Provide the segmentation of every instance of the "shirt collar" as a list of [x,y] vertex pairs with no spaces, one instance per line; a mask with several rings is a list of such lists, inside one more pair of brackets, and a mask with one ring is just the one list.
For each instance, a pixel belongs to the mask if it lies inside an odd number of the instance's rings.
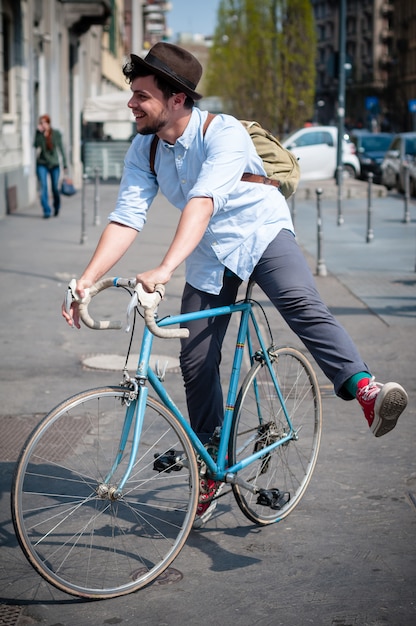
[[189,121],[182,135],[177,139],[177,143],[179,143],[183,148],[188,149],[196,137],[200,127],[201,123],[201,112],[198,108],[194,107]]

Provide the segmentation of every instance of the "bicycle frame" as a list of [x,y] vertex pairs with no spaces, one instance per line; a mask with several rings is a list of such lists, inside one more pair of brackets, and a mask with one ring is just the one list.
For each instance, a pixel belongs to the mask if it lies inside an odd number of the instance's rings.
[[[218,453],[216,463],[212,458],[159,379],[149,366],[149,362],[153,343],[153,334],[145,327],[142,340],[136,376],[139,388],[138,398],[127,409],[126,420],[120,445],[120,459],[133,419],[133,412],[136,416],[132,446],[128,468],[118,487],[120,491],[127,480],[134,464],[145,410],[148,390],[146,384],[147,380],[157,395],[163,403],[175,416],[186,432],[196,452],[206,464],[209,471],[215,479],[233,483],[238,482],[237,473],[242,469],[270,451],[296,437],[274,371],[268,349],[262,336],[259,325],[255,317],[251,301],[247,297],[243,302],[221,307],[217,307],[208,311],[199,311],[164,318],[156,322],[160,328],[200,319],[234,314],[240,312],[241,316],[234,355],[231,375],[226,402]],[[251,321],[260,347],[261,357],[264,361],[264,366],[268,368],[288,425],[288,434],[277,441],[247,457],[235,465],[226,466],[227,450],[239,385],[244,348],[247,347],[251,364],[255,358],[249,325]],[[116,460],[113,469],[118,465]]]

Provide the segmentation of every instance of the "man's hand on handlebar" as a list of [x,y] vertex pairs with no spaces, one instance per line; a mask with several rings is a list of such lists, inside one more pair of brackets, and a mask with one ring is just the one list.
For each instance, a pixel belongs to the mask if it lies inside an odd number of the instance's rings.
[[[72,327],[81,328],[79,312],[78,303],[75,299],[70,298],[70,294],[68,293],[64,300],[62,304],[62,315],[68,324]],[[89,281],[80,279],[76,282],[76,286],[75,291],[77,296],[81,299],[85,298],[86,293],[86,289],[89,289],[93,284]]]
[[120,329],[124,326],[120,320],[98,320],[93,318],[89,312],[88,307],[92,298],[105,289],[112,287],[126,287],[134,290],[127,311],[127,321],[126,332],[130,331],[130,318],[132,313],[137,306],[142,307],[144,320],[149,331],[156,336],[162,338],[182,338],[190,336],[187,328],[181,328],[177,329],[160,327],[157,322],[156,315],[157,308],[165,293],[164,284],[150,282],[162,274],[156,270],[146,273],[147,284],[152,287],[151,291],[146,291],[141,280],[139,281],[135,278],[105,277],[92,284],[82,278],[78,282],[74,279],[70,281],[66,297],[62,306],[62,315],[70,326],[80,328],[80,319],[89,328],[98,330],[113,329]]
[[152,293],[155,291],[155,286],[158,284],[167,284],[171,278],[172,273],[163,266],[161,266],[145,272],[137,274],[136,278],[137,282],[142,284],[145,291]]

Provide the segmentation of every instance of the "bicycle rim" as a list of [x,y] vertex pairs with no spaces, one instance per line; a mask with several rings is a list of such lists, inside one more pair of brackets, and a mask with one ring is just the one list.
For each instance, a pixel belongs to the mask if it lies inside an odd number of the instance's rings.
[[[12,489],[12,516],[17,537],[26,556],[35,569],[50,583],[69,594],[92,599],[109,598],[133,592],[150,583],[165,570],[181,550],[192,527],[198,496],[198,472],[194,453],[188,437],[173,415],[156,400],[148,397],[138,451],[130,476],[117,499],[109,497],[127,467],[132,437],[130,432],[121,462],[104,488],[104,483],[118,452],[129,391],[121,387],[106,387],[85,392],[68,399],[49,413],[28,439],[19,458]],[[154,470],[154,463],[165,453],[172,450],[170,464],[164,469]]]
[[[297,350],[290,348],[280,348],[271,353],[272,364],[296,437],[276,448],[242,470],[238,475],[251,484],[268,491],[274,508],[258,501],[259,495],[240,485],[233,485],[234,496],[242,512],[253,522],[264,525],[279,521],[288,515],[300,501],[311,478],[316,462],[320,443],[322,424],[321,400],[317,379],[307,359]],[[232,463],[238,462],[251,454],[284,437],[289,433],[288,425],[269,370],[263,361],[253,365],[242,386],[237,400],[230,441],[229,455]]]

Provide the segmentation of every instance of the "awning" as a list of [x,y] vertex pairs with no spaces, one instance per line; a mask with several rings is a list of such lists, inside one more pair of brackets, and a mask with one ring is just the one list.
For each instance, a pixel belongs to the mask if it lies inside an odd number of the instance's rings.
[[84,122],[100,122],[123,121],[134,122],[134,118],[132,112],[126,105],[131,97],[131,92],[126,90],[88,98],[82,112]]

